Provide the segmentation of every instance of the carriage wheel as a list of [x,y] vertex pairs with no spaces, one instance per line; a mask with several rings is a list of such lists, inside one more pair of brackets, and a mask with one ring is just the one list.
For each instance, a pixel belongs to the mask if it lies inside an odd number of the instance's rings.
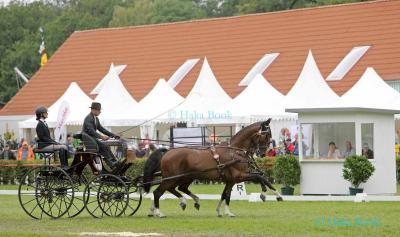
[[75,193],[73,202],[66,215],[70,218],[72,218],[79,215],[85,208],[85,199],[83,194],[84,194],[85,189],[88,182],[87,178],[82,174],[79,177],[78,175],[74,173],[71,178],[74,184],[74,187]]
[[124,215],[128,216],[132,216],[136,213],[140,206],[142,201],[142,187],[139,183],[133,182],[128,181],[129,185],[129,200],[128,205],[125,211],[124,210]]
[[35,219],[40,219],[43,217],[43,213],[46,215],[56,219],[61,217],[68,211],[72,204],[74,197],[74,190],[73,183],[69,175],[63,170],[57,167],[49,166],[42,166],[30,170],[21,178],[18,192],[19,200],[21,206],[28,215]]
[[92,216],[96,218],[100,218],[104,216],[112,216],[117,217],[123,214],[128,205],[129,197],[129,191],[128,187],[122,179],[114,175],[110,174],[101,174],[88,183],[85,190],[84,194],[84,198],[86,203],[86,209]]

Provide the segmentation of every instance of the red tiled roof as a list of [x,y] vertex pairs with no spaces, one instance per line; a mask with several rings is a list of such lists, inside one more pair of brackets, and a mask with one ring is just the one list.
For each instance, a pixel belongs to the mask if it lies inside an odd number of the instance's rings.
[[[341,5],[232,17],[136,27],[114,28],[74,32],[44,66],[34,76],[28,84],[23,87],[1,111],[0,115],[20,115],[31,114],[38,104],[49,106],[61,95],[72,81],[76,81],[86,93],[90,92],[107,72],[111,63],[128,65],[120,76],[124,84],[135,99],[139,100],[148,93],[161,77],[168,79],[177,68],[187,59],[207,57],[217,78],[227,93],[234,97],[242,90],[237,84],[263,55],[270,52],[280,52],[279,56],[263,74],[281,93],[287,93],[298,77],[310,48],[325,78],[354,46],[370,45],[372,46],[342,81],[329,82],[330,86],[340,95],[347,91],[359,78],[368,66],[372,66],[386,80],[400,79],[400,1],[376,1],[362,3]],[[201,60],[177,87],[177,91],[184,96],[190,91],[198,75],[202,63]]]

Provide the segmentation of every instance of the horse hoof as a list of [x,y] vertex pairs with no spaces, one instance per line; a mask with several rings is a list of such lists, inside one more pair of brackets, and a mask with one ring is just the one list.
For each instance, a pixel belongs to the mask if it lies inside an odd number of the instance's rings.
[[199,203],[195,203],[194,206],[198,211],[200,208],[200,204]]
[[276,197],[277,201],[283,201],[283,198],[279,196],[280,197]]
[[187,205],[185,203],[181,203],[179,204],[183,211],[185,210]]
[[217,217],[222,218],[224,216],[221,214],[217,214]]
[[266,200],[266,196],[264,194],[260,194],[260,197],[263,202],[267,201]]

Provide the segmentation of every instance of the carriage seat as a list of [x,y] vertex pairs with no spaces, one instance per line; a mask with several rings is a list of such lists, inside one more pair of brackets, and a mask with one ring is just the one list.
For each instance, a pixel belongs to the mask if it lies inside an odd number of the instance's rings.
[[53,151],[45,150],[38,148],[34,148],[33,151],[35,153],[41,154],[54,153],[58,151]]
[[72,138],[79,139],[81,143],[79,147],[76,149],[79,151],[83,151],[87,152],[98,153],[99,151],[99,149],[96,140],[92,137],[87,134],[88,133],[80,132],[82,133],[74,134]]

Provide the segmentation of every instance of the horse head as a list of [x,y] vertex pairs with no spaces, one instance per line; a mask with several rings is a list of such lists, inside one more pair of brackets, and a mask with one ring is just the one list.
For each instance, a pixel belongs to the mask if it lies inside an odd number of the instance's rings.
[[255,139],[257,141],[253,141],[253,147],[257,147],[256,150],[258,154],[259,155],[263,157],[264,155],[265,157],[265,153],[268,148],[271,141],[272,135],[270,124],[271,118],[268,119],[268,120],[261,123],[261,127]]
[[234,136],[232,137],[231,142],[231,146],[247,150],[251,153],[254,153],[258,151],[258,153],[263,154],[268,147],[271,140],[272,136],[270,125],[271,118],[266,121],[254,123],[244,128],[240,131]]

